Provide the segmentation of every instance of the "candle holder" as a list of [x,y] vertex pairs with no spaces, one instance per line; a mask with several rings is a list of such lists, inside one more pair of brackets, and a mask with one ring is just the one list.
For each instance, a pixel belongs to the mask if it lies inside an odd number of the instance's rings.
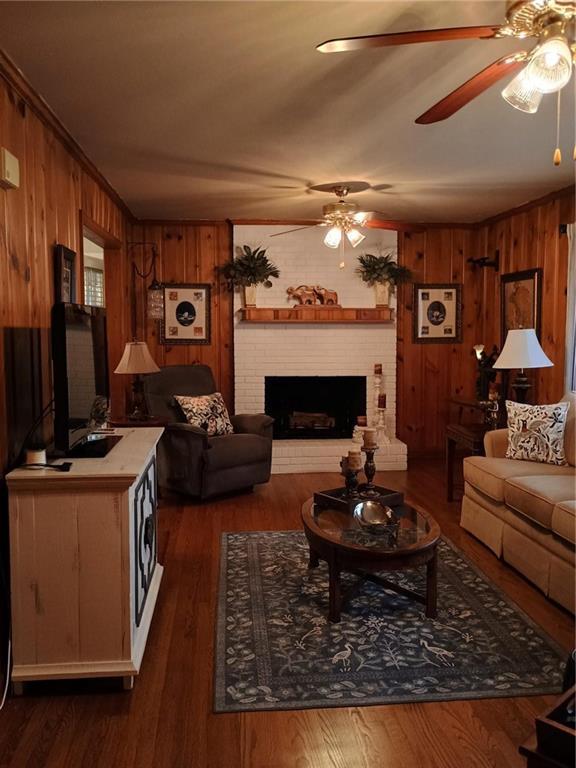
[[378,408],[378,419],[376,424],[379,443],[388,444],[391,442],[390,439],[386,433],[386,425],[385,420],[386,408]]
[[380,493],[373,484],[373,480],[376,470],[376,466],[374,460],[374,454],[379,448],[378,444],[374,446],[363,446],[361,450],[366,456],[364,467],[364,472],[367,482],[361,485],[359,489],[363,497],[379,497]]
[[347,460],[343,459],[340,463],[342,470],[342,475],[345,477],[346,497],[350,499],[354,499],[359,498],[358,483],[357,476],[360,470],[350,468]]

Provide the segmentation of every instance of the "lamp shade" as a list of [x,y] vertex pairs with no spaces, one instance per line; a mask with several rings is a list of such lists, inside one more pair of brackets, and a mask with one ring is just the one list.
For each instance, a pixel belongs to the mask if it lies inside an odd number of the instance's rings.
[[516,329],[508,331],[505,343],[501,353],[492,367],[499,369],[517,369],[551,367],[555,364],[547,357],[539,343],[535,329]]
[[134,341],[126,344],[121,360],[115,370],[116,374],[141,374],[158,372],[160,369],[155,363],[145,342]]

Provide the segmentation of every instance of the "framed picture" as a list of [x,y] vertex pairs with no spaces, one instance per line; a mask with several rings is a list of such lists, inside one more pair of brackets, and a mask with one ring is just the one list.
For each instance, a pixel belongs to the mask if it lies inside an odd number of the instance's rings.
[[462,325],[461,284],[414,284],[413,313],[413,342],[418,343],[450,343],[461,342],[462,334]]
[[502,275],[501,282],[500,314],[501,322],[501,347],[503,347],[508,330],[524,328],[534,328],[539,339],[540,338],[541,320],[542,268],[536,268]]
[[76,283],[75,252],[63,245],[57,244],[54,249],[54,273],[55,303],[65,302],[72,303],[76,303]]
[[210,344],[210,284],[164,284],[164,314],[161,329],[161,341],[165,344]]

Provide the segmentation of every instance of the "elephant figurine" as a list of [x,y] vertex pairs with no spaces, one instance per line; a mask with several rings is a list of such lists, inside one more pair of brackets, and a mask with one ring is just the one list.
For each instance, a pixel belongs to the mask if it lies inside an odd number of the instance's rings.
[[313,305],[318,302],[318,298],[313,286],[301,285],[296,288],[290,287],[286,290],[289,297],[296,299],[299,305]]
[[338,295],[336,291],[329,289],[324,288],[320,286],[315,286],[314,291],[319,300],[321,304],[326,305],[338,305]]

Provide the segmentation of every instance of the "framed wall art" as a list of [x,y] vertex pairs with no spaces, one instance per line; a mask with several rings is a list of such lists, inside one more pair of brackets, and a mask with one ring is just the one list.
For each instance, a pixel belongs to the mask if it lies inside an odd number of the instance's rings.
[[454,343],[461,342],[462,332],[462,323],[461,284],[415,284],[413,302],[413,342],[418,343]]
[[541,320],[542,268],[536,268],[512,273],[501,275],[500,317],[501,321],[501,346],[503,346],[508,331],[513,329],[528,328],[534,328],[539,339],[540,338]]
[[165,344],[210,344],[210,284],[164,284],[164,314],[161,326],[161,341]]
[[54,299],[56,304],[61,302],[72,303],[76,303],[76,272],[75,263],[76,253],[62,244],[57,244],[54,248]]

